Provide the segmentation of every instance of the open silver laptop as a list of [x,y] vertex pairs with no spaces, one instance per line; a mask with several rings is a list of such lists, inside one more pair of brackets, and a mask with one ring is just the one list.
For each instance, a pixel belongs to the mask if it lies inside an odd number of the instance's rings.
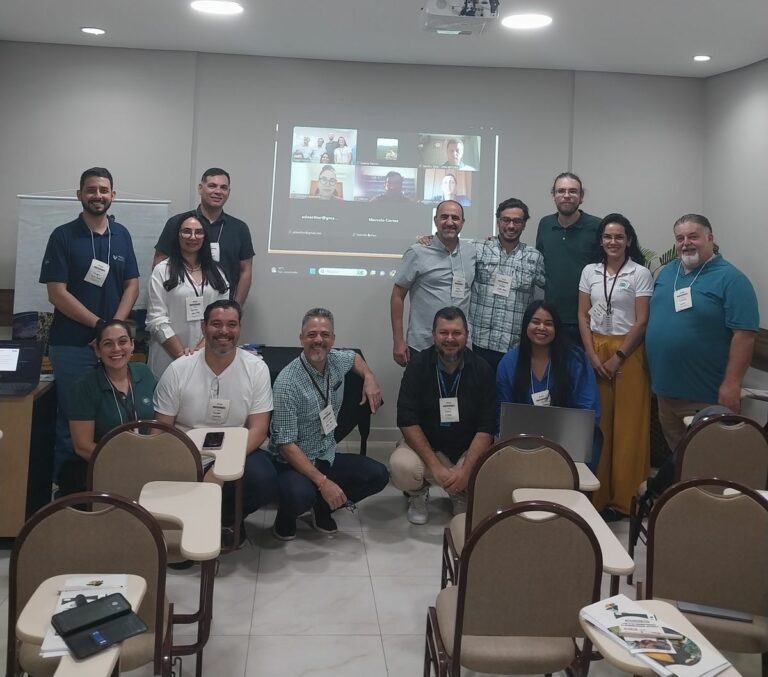
[[0,340],[0,395],[22,396],[31,392],[39,384],[42,359],[42,345],[34,341],[12,341]]
[[500,423],[500,440],[519,434],[529,434],[540,435],[560,444],[574,461],[587,463],[591,461],[595,421],[595,411],[583,409],[508,403],[502,402],[501,406]]

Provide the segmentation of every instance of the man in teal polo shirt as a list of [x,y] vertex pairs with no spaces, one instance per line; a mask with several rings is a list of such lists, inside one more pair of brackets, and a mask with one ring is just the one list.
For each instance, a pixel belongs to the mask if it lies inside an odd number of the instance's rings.
[[661,427],[670,448],[673,452],[687,430],[683,419],[710,405],[719,404],[739,413],[741,384],[751,360],[759,321],[758,306],[754,289],[745,275],[717,253],[710,222],[705,216],[687,213],[674,224],[675,245],[680,258],[664,267],[657,279],[650,305],[650,313],[645,342],[653,392],[657,395]]
[[584,199],[584,190],[580,178],[572,172],[563,172],[556,177],[551,192],[558,213],[542,217],[539,223],[535,248],[543,254],[546,273],[545,297],[548,302],[554,305],[560,317],[563,328],[574,343],[581,345],[577,313],[580,275],[586,265],[599,260],[597,235],[601,219],[579,209]]

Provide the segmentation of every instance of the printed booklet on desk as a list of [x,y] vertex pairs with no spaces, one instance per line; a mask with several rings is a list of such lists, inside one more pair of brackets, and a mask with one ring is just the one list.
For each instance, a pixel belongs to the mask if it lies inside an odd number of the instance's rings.
[[624,595],[617,595],[586,607],[581,611],[584,619],[663,677],[712,677],[729,667],[728,661],[710,645],[703,651],[696,643]]
[[[109,574],[103,575],[73,577],[66,579],[65,584],[60,592],[56,607],[52,615],[76,607],[76,596],[82,595],[89,601],[102,598],[114,593],[120,593],[125,594],[127,590],[127,576],[123,574]],[[51,625],[48,630],[42,644],[40,651],[40,657],[53,657],[62,656],[70,652],[66,644]]]

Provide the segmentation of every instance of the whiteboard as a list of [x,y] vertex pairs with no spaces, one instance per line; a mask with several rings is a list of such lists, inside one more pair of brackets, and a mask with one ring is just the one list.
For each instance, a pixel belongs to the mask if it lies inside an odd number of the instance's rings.
[[[53,308],[48,299],[46,285],[38,282],[43,258],[50,234],[58,226],[74,220],[82,210],[81,202],[74,197],[17,195],[18,230],[14,302],[14,313],[27,312],[52,312]],[[146,309],[148,280],[150,276],[155,244],[168,218],[170,200],[143,200],[115,199],[109,211],[116,221],[126,227],[131,235],[140,273],[140,294],[134,309]]]

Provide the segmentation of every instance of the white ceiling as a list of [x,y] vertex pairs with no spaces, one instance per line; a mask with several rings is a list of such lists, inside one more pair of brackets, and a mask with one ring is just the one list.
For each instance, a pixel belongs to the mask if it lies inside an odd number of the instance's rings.
[[[551,14],[555,20],[549,28],[531,32],[512,32],[495,23],[483,35],[440,36],[422,31],[421,0],[242,0],[246,12],[236,17],[208,17],[189,10],[189,0],[1,0],[0,5],[0,40],[20,41],[356,61],[450,65],[584,70],[703,77],[728,71],[768,58],[768,0],[501,0],[501,16],[528,10]],[[95,39],[79,32],[81,26],[105,27],[107,35]],[[713,57],[710,63],[693,63],[692,56],[703,53]]]

